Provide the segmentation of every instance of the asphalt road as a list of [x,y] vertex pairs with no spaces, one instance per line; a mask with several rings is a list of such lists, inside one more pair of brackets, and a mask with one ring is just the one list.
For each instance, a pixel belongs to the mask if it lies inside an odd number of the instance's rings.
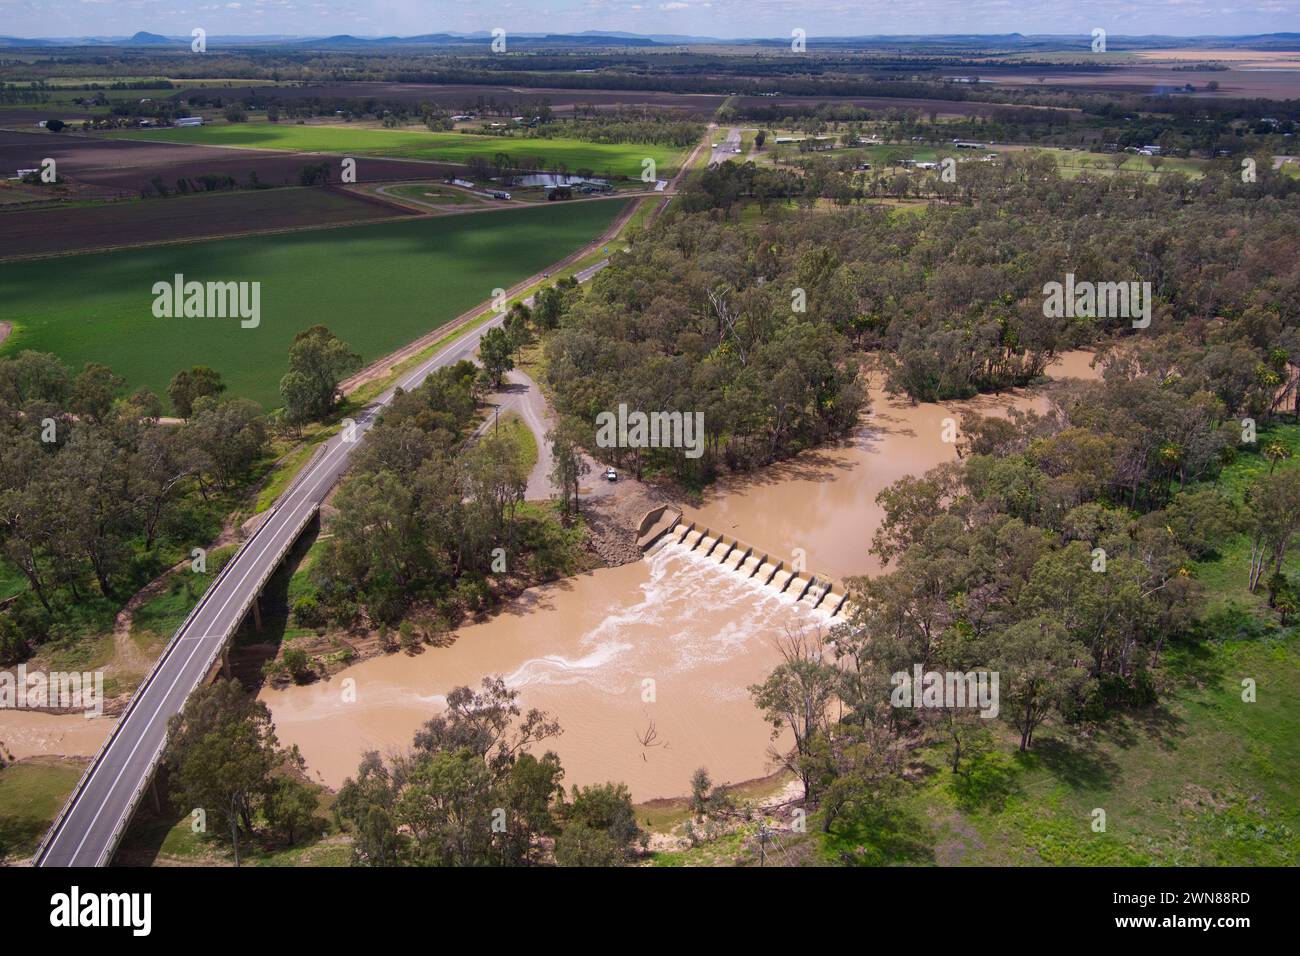
[[[497,414],[514,414],[533,432],[538,450],[538,459],[530,473],[525,498],[529,501],[544,501],[559,494],[550,476],[554,460],[545,434],[556,424],[552,412],[536,382],[523,372],[516,369],[508,373],[504,387],[492,396]],[[582,457],[588,467],[588,473],[580,483],[579,493],[582,500],[611,494],[615,485],[603,478],[604,467],[584,453]],[[478,434],[485,433],[493,427],[495,415],[490,415],[479,428]]]
[[735,151],[741,147],[741,133],[739,128],[730,128],[725,137],[716,140],[718,145],[712,149],[710,163],[718,163],[730,160],[740,161],[744,158]]
[[[349,459],[385,406],[391,401],[396,386],[386,391],[358,417],[349,442],[346,428],[329,441],[277,503],[271,514],[238,552],[206,593],[185,627],[174,636],[158,665],[138,691],[34,862],[40,866],[106,866],[145,786],[150,780],[154,761],[164,744],[167,724],[216,661],[226,637],[240,624],[254,596],[347,467]],[[501,313],[461,336],[401,379],[400,387],[410,390],[437,368],[475,357],[481,336],[504,321]],[[579,281],[587,281],[606,264],[604,260],[576,274]]]

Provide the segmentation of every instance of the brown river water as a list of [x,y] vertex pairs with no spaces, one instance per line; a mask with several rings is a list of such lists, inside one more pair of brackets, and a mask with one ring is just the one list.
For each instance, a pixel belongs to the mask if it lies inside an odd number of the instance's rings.
[[[747,688],[765,677],[779,659],[775,643],[786,629],[827,627],[832,617],[764,584],[689,550],[689,540],[658,544],[642,562],[590,573],[529,591],[490,620],[459,629],[454,645],[368,659],[316,684],[262,691],[283,744],[298,744],[314,776],[335,788],[355,769],[363,751],[395,752],[408,746],[415,730],[442,707],[449,689],[497,674],[520,691],[522,706],[543,708],[561,723],[564,734],[546,744],[561,755],[568,785],[626,781],[637,801],[683,794],[696,767],[706,766],[715,782],[739,783],[771,772],[769,728],[752,705]],[[804,455],[753,476],[723,480],[685,517],[790,562],[802,548],[808,570],[842,578],[881,570],[867,549],[880,517],[875,495],[903,475],[918,474],[955,456],[955,445],[941,441],[944,421],[968,406],[999,415],[1010,405],[1041,407],[1044,400],[1021,392],[944,405],[895,403],[873,386],[872,411],[857,434],[841,446]],[[108,729],[107,721],[9,711],[0,714],[0,739],[22,756],[30,752],[91,753]],[[1095,377],[1088,352],[1068,353],[1050,372],[1056,376]],[[71,720],[95,726],[97,733],[59,728]]]
[[[827,627],[832,619],[825,609],[814,610],[775,589],[688,550],[689,539],[657,545],[640,563],[598,571],[532,590],[489,621],[461,628],[453,646],[371,659],[317,684],[263,691],[282,741],[299,745],[312,771],[333,787],[354,771],[363,750],[396,751],[408,746],[417,727],[443,705],[446,691],[497,674],[521,692],[522,706],[543,708],[560,722],[564,734],[548,743],[562,758],[568,785],[623,780],[637,800],[683,794],[696,767],[707,766],[714,781],[736,783],[770,773],[769,728],[750,701],[747,687],[762,680],[780,658],[774,644],[787,628]],[[687,518],[782,557],[804,548],[807,568],[841,578],[880,570],[867,548],[880,516],[875,494],[905,474],[917,474],[955,457],[955,446],[940,439],[946,420],[970,404],[914,405],[893,401],[873,387],[872,412],[857,435],[841,447],[815,452],[765,470],[762,476],[727,480],[714,489],[700,509],[687,509]],[[1042,407],[1042,399],[1017,393],[980,398],[973,404],[987,414],[1002,414],[1009,405]],[[1050,371],[1057,376],[1093,377],[1089,353],[1070,353]]]

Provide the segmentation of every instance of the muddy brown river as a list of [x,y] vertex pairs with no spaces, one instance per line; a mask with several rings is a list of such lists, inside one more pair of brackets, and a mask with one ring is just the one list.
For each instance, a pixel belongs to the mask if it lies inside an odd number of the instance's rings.
[[[826,627],[832,619],[824,609],[813,610],[757,576],[750,578],[688,549],[687,545],[665,542],[636,564],[601,570],[530,591],[486,622],[461,628],[452,646],[370,659],[316,684],[262,692],[283,743],[299,745],[314,776],[335,788],[355,769],[363,750],[396,751],[408,746],[417,727],[442,707],[448,690],[498,674],[520,691],[523,705],[548,710],[565,731],[548,744],[561,755],[568,785],[623,780],[637,801],[685,793],[693,770],[704,765],[715,781],[738,783],[771,772],[769,729],[750,702],[747,686],[763,679],[778,659],[775,642],[787,628]],[[752,476],[721,481],[687,517],[721,535],[734,536],[789,563],[802,548],[807,569],[836,578],[881,570],[867,550],[880,516],[874,496],[893,481],[954,458],[955,447],[941,440],[945,420],[972,406],[988,414],[1002,414],[1009,405],[1042,407],[1043,399],[1017,392],[946,405],[896,403],[873,387],[871,413],[858,433],[841,447],[810,453]],[[111,720],[3,710],[0,714],[0,743],[15,759],[37,754],[90,755],[111,729]],[[1050,371],[1057,376],[1095,377],[1088,352],[1069,353]]]
[[[826,627],[832,618],[762,584],[672,542],[656,546],[643,562],[594,572],[531,591],[489,621],[460,629],[454,646],[370,659],[316,684],[262,692],[283,743],[298,744],[315,776],[333,787],[354,771],[363,750],[390,752],[405,748],[419,725],[444,705],[444,695],[458,684],[476,685],[484,675],[499,675],[520,691],[522,704],[551,712],[565,732],[548,744],[561,755],[568,785],[623,780],[637,800],[683,794],[696,767],[706,766],[715,781],[738,783],[771,772],[769,729],[750,701],[747,687],[765,677],[779,658],[774,644],[786,628]],[[954,445],[941,439],[945,418],[957,418],[966,406],[1001,415],[1009,405],[1042,407],[1042,399],[1019,392],[946,405],[896,403],[873,387],[871,413],[857,435],[843,446],[801,456],[751,477],[722,481],[686,518],[790,561],[802,548],[808,569],[838,578],[881,570],[867,548],[880,517],[874,496],[893,481],[956,457]],[[1068,353],[1050,372],[1055,376],[1094,377],[1090,353]]]

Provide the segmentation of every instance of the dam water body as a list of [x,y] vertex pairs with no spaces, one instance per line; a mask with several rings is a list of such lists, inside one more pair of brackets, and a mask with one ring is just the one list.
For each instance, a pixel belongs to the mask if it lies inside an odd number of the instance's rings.
[[[686,793],[692,771],[706,766],[715,781],[736,783],[771,773],[770,728],[752,705],[747,687],[764,679],[780,658],[776,643],[787,629],[829,627],[833,620],[826,608],[814,609],[748,572],[756,559],[735,554],[725,564],[669,534],[638,563],[601,570],[529,591],[488,621],[462,627],[453,646],[369,659],[317,684],[262,691],[283,744],[298,744],[314,777],[335,788],[354,772],[363,751],[395,752],[408,747],[415,729],[443,706],[448,690],[498,674],[520,691],[522,707],[546,709],[563,727],[563,734],[545,745],[561,755],[567,785],[623,781],[638,801]],[[765,469],[761,474],[725,480],[683,518],[725,536],[739,537],[787,562],[802,548],[808,571],[842,578],[881,570],[867,549],[881,517],[875,494],[898,479],[955,458],[955,446],[940,439],[945,420],[972,406],[989,415],[1004,414],[1008,406],[1044,408],[1045,399],[1025,392],[983,397],[967,403],[909,405],[871,388],[872,412],[849,442]],[[1090,352],[1067,353],[1049,374],[1094,379]],[[356,702],[344,702],[344,678],[354,679]]]

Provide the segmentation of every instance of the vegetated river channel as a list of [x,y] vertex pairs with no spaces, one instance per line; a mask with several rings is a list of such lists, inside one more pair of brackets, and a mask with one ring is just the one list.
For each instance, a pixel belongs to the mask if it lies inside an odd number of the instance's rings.
[[[638,563],[593,572],[530,590],[486,621],[460,628],[452,646],[367,659],[319,683],[262,691],[282,743],[299,745],[313,777],[335,788],[355,771],[363,751],[398,752],[409,746],[415,730],[443,706],[447,691],[498,674],[520,691],[522,707],[544,709],[562,725],[562,735],[545,743],[562,757],[566,785],[623,781],[638,801],[686,793],[693,770],[706,766],[715,782],[739,783],[771,773],[770,729],[752,703],[747,688],[765,677],[780,659],[775,642],[789,628],[830,626],[831,615],[761,583],[673,542],[660,542]],[[1008,406],[1044,408],[1044,397],[1015,391],[959,403],[914,405],[890,399],[872,376],[871,410],[855,435],[841,446],[810,452],[750,475],[720,480],[685,518],[791,562],[796,548],[804,550],[808,570],[836,578],[880,572],[880,564],[867,550],[881,515],[874,497],[894,481],[955,458],[955,446],[940,439],[945,420],[972,406],[986,414],[1004,414]],[[111,729],[112,720],[11,710],[0,712],[0,740],[15,759],[38,754],[91,755]],[[1067,352],[1048,372],[1055,377],[1096,378],[1091,352]],[[344,700],[346,678],[352,678],[355,700]]]
[[[693,770],[707,766],[714,781],[737,783],[770,773],[769,727],[752,704],[747,688],[765,677],[779,659],[775,643],[786,628],[830,626],[831,616],[725,567],[675,542],[660,542],[641,562],[594,572],[531,590],[489,620],[461,628],[453,645],[412,656],[396,654],[366,660],[323,682],[262,692],[283,744],[298,744],[314,776],[335,787],[355,771],[363,750],[405,750],[418,726],[443,706],[446,692],[459,685],[477,686],[485,675],[500,675],[520,693],[522,707],[546,709],[563,727],[562,735],[545,743],[562,757],[567,785],[625,781],[638,801],[686,793]],[[905,474],[918,474],[955,457],[955,445],[941,441],[944,420],[971,406],[998,415],[1011,405],[1043,408],[1044,398],[1020,392],[943,405],[890,401],[874,376],[870,414],[853,438],[839,447],[808,453],[752,475],[721,481],[686,518],[790,560],[795,547],[804,549],[808,570],[842,578],[881,570],[867,548],[881,517],[875,495]],[[1072,352],[1049,370],[1054,377],[1096,378],[1089,352]],[[344,702],[342,678],[355,679],[355,702]],[[645,681],[653,681],[653,701],[646,702]]]

